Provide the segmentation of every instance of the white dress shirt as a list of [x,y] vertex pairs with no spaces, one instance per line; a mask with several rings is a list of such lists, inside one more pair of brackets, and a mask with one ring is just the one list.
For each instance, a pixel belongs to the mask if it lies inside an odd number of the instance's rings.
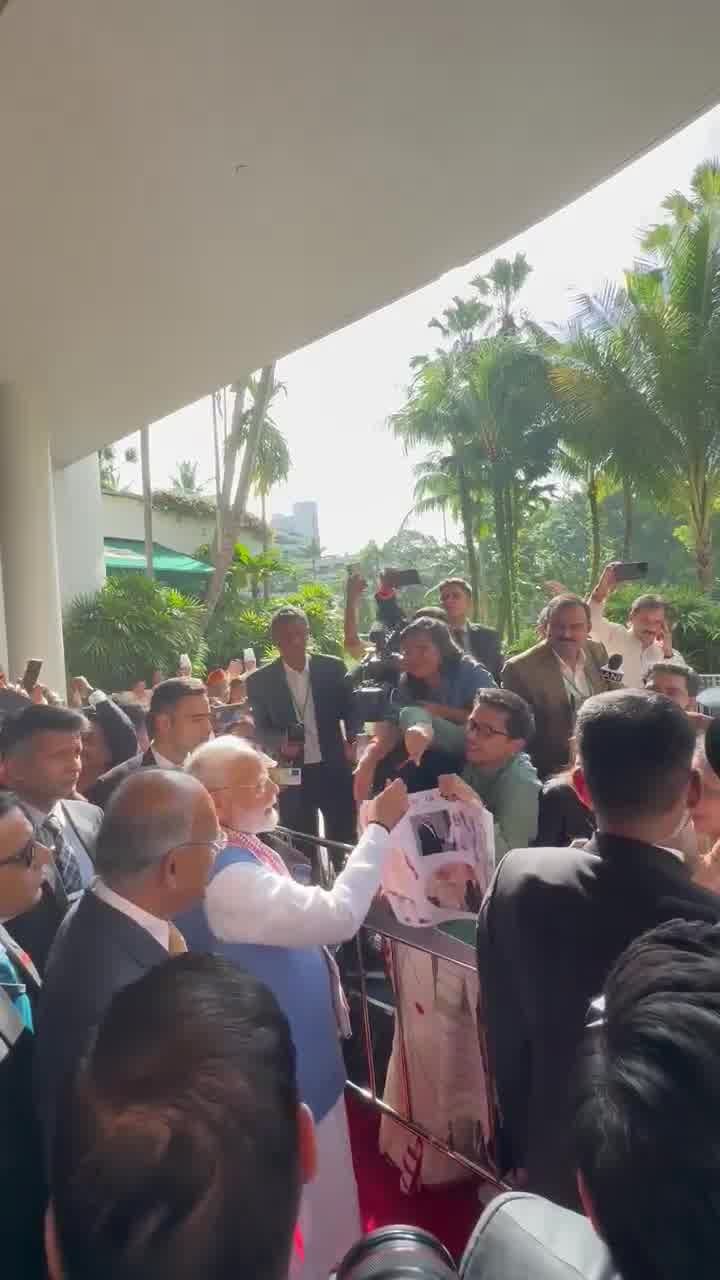
[[602,643],[610,656],[620,654],[623,659],[623,686],[628,689],[642,689],[644,676],[656,662],[671,661],[685,665],[685,661],[681,654],[674,650],[670,658],[665,659],[663,645],[656,641],[645,647],[633,630],[605,618],[603,603],[590,601],[592,638]]
[[209,928],[223,942],[240,942],[288,947],[306,947],[338,944],[354,936],[364,921],[378,887],[385,858],[390,848],[390,836],[383,827],[371,822],[330,890],[302,885],[289,876],[282,876],[259,863],[230,865],[215,876],[206,890],[205,907]]
[[151,742],[151,749],[156,766],[165,770],[176,771],[182,769],[182,766],[174,763],[159,753]]
[[322,761],[314,700],[310,677],[309,661],[306,657],[305,668],[300,673],[283,662],[284,669],[298,721],[303,723],[305,730],[304,763],[308,765],[318,763]]
[[559,664],[566,692],[571,705],[577,710],[584,700],[591,696],[592,688],[587,674],[585,654],[581,651],[575,668],[573,669],[556,653],[555,655]]
[[58,801],[49,811],[45,812],[25,803],[24,807],[34,827],[39,827],[49,817],[55,818],[59,825],[65,842],[75,855],[80,873],[83,887],[89,885],[95,874],[94,865],[86,849],[77,836],[72,824],[68,820],[62,802]]
[[104,902],[125,915],[134,921],[154,938],[165,950],[169,950],[169,925],[168,921],[155,916],[115,892],[101,879],[97,876],[91,887],[93,893]]

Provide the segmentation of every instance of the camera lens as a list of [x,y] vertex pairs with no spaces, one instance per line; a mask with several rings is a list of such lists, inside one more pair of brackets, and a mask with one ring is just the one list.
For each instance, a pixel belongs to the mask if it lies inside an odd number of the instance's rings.
[[437,1238],[420,1228],[398,1225],[379,1228],[361,1239],[348,1252],[336,1272],[336,1280],[428,1280],[457,1280],[457,1270],[450,1254]]

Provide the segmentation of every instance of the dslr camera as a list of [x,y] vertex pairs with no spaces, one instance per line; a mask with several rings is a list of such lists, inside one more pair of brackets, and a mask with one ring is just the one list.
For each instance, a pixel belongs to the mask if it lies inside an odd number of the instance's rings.
[[363,721],[376,722],[387,719],[401,671],[401,659],[399,650],[399,636],[408,619],[397,601],[397,588],[420,584],[421,579],[416,569],[405,570],[385,569],[382,574],[379,588],[375,595],[376,609],[376,621],[368,633],[376,651],[367,655],[349,676],[354,692],[356,709]]

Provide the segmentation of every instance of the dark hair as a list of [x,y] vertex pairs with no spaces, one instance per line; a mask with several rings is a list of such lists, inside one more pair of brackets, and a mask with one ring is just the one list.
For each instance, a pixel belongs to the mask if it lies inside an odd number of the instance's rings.
[[412,616],[412,622],[421,618],[429,618],[448,623],[448,617],[447,613],[443,608],[432,606],[426,606],[416,610]]
[[225,1280],[231,1276],[286,1280],[300,1194],[295,1053],[287,1021],[271,992],[252,975],[214,956],[187,953],[155,968],[115,995],[58,1118],[51,1158],[52,1197],[60,1252],[68,1277],[81,1280]]
[[472,589],[469,583],[460,577],[450,577],[439,583],[437,590],[440,592],[447,587],[456,587],[460,589],[470,598],[472,598]]
[[636,598],[631,604],[630,611],[631,616],[640,609],[660,609],[667,610],[669,606],[667,600],[660,596],[652,593],[647,593]]
[[185,677],[173,677],[161,682],[153,688],[150,705],[150,712],[152,716],[170,711],[183,699],[190,696],[196,696],[207,693],[205,684],[197,678]]
[[504,713],[506,717],[506,730],[510,737],[517,739],[522,739],[527,742],[535,735],[535,720],[531,709],[527,702],[520,696],[512,691],[498,688],[484,688],[477,691],[475,698],[475,706],[484,705],[494,708]]
[[18,797],[13,791],[4,788],[0,788],[0,820],[6,817],[15,810],[19,809],[24,812],[23,807]]
[[104,699],[88,710],[86,719],[97,724],[104,735],[111,757],[110,768],[126,761],[138,753],[138,743],[135,728],[126,713],[125,709],[108,699]]
[[607,981],[600,1021],[588,1032],[581,1057],[576,1092],[575,1145],[578,1165],[617,1270],[629,1280],[709,1280],[716,1275],[720,1238],[720,930],[717,924],[674,921],[642,936],[623,953]]
[[129,702],[117,703],[131,722],[136,731],[142,730],[147,727],[148,715],[145,709],[138,703]]
[[452,636],[446,621],[435,617],[422,616],[416,618],[407,625],[400,633],[399,639],[401,644],[407,639],[415,637],[428,639],[440,653],[443,664],[448,661],[454,664],[462,658],[463,652]]
[[68,708],[33,704],[6,718],[0,731],[0,755],[6,756],[30,740],[35,734],[43,732],[61,732],[71,734],[82,734],[88,730],[88,721],[81,712]]
[[700,691],[700,679],[696,672],[691,668],[681,663],[669,661],[661,661],[652,665],[643,677],[643,683],[646,687],[652,680],[655,674],[664,674],[681,677],[685,679],[689,696],[694,699]]
[[[416,637],[429,639],[438,651],[441,659],[440,670],[442,674],[448,674],[457,668],[464,656],[462,649],[455,641],[446,622],[431,617],[421,617],[413,620],[400,632],[399,641],[401,645],[406,639]],[[426,683],[409,673],[405,672],[401,675],[400,688],[408,691],[412,699],[428,699],[431,695]]]
[[688,782],[695,742],[695,731],[686,713],[671,701],[660,694],[620,690],[591,697],[579,709],[576,726],[577,754],[596,813],[626,819],[634,814],[639,816],[662,815],[675,805]]
[[591,621],[590,608],[588,602],[578,595],[570,593],[566,593],[554,597],[546,604],[541,612],[541,616],[545,614],[545,624],[549,625],[554,615],[562,609],[568,607],[581,607],[585,613],[589,625]]
[[277,628],[283,625],[301,622],[309,629],[309,625],[307,615],[301,608],[290,605],[285,605],[276,610],[273,614],[271,619],[270,630],[271,637],[274,637]]

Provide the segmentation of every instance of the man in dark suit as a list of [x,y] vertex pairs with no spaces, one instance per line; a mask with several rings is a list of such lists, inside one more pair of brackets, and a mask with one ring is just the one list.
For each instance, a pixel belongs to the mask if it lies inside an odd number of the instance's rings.
[[[42,1218],[46,1202],[41,1151],[31,1091],[34,1013],[40,990],[40,978],[29,956],[20,949],[6,929],[0,924],[0,1147],[0,1257],[5,1274],[34,1278],[42,1276]],[[4,790],[0,794],[0,917],[6,920],[29,910],[40,897],[43,872],[50,853],[33,838],[33,829],[16,796]]]
[[609,971],[627,945],[644,932],[672,918],[716,921],[720,916],[720,898],[694,884],[675,844],[700,796],[700,779],[692,766],[695,732],[685,712],[660,695],[621,691],[590,698],[580,709],[577,724],[578,767],[573,781],[596,816],[597,832],[584,847],[517,849],[507,854],[496,873],[479,915],[478,960],[483,1008],[501,1112],[506,1167],[527,1168],[529,1188],[572,1208],[577,1205],[571,1138],[571,1076],[590,1001],[602,990]]
[[448,578],[440,584],[438,590],[441,603],[447,615],[448,623],[453,636],[464,652],[468,653],[488,669],[499,683],[503,665],[503,660],[498,632],[491,628],[469,621],[472,604],[472,591],[470,586],[463,578]]
[[280,658],[254,672],[247,680],[247,691],[260,743],[287,764],[301,768],[301,785],[284,787],[279,804],[282,824],[310,835],[318,834],[318,813],[323,813],[326,838],[351,843],[355,842],[355,819],[351,769],[354,756],[354,741],[359,725],[343,661],[334,657],[307,654],[309,629],[306,616],[301,609],[286,607],[277,611],[272,620],[271,636],[280,653]]
[[73,799],[81,770],[83,737],[89,723],[80,712],[61,707],[29,705],[18,714],[5,720],[0,737],[4,781],[16,793],[36,832],[37,839],[52,851],[40,901],[32,909],[17,916],[11,926],[11,933],[32,957],[39,970],[43,971],[51,944],[72,896],[88,884],[94,875],[94,849],[102,815],[97,807],[84,801]]
[[589,605],[578,596],[564,595],[553,598],[545,608],[546,639],[532,648],[508,660],[502,672],[502,685],[522,697],[531,707],[535,720],[535,735],[529,746],[529,752],[542,781],[570,765],[570,743],[578,710],[586,697],[606,691],[607,683],[601,669],[608,657],[601,645],[589,641],[590,619]]
[[221,835],[213,804],[203,785],[185,773],[140,769],[120,785],[105,815],[97,843],[96,864],[99,877],[72,908],[61,926],[50,956],[39,1011],[35,1074],[36,1099],[45,1137],[49,1139],[62,1088],[85,1049],[89,1034],[100,1020],[114,993],[172,954],[185,949],[183,941],[170,919],[202,898]]
[[209,701],[205,685],[198,679],[178,677],[160,682],[153,690],[149,712],[152,737],[149,748],[103,774],[88,792],[88,798],[103,810],[113,793],[125,778],[144,767],[181,768],[188,755],[210,737],[212,725]]

